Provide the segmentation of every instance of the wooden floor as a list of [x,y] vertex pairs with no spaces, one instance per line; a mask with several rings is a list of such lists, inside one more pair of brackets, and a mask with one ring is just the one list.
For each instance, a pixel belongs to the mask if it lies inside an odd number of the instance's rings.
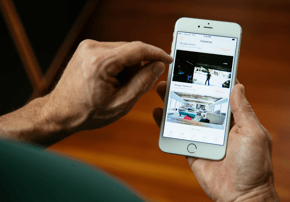
[[[273,159],[275,178],[275,186],[281,201],[290,201],[290,55],[290,2],[286,0],[266,1],[259,0],[227,1],[198,1],[180,0],[120,1],[108,0],[99,2],[97,8],[91,21],[84,32],[86,37],[101,41],[127,41],[138,40],[158,46],[170,53],[174,24],[177,19],[184,16],[189,17],[238,22],[242,27],[243,33],[238,74],[238,79],[246,88],[246,95],[262,124],[269,130],[273,137]],[[151,114],[154,107],[161,107],[162,103],[155,92],[155,85],[136,105],[128,115],[111,125],[95,131],[77,133],[50,147],[51,150],[63,152],[93,164],[122,180],[142,194],[157,201],[171,202],[180,201],[211,201],[202,190],[191,171],[184,157],[162,153],[158,147],[159,128],[155,124]],[[159,79],[166,80],[167,72]]]

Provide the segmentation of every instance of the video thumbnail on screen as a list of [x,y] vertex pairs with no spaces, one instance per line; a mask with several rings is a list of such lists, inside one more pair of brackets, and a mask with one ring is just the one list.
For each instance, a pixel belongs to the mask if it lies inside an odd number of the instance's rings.
[[167,120],[168,122],[199,126],[218,129],[224,129],[225,124],[226,120],[226,115],[228,107],[228,98],[216,97],[203,95],[191,94],[179,92],[170,91],[169,96],[167,114]]
[[194,52],[185,51],[177,50],[175,63],[173,75],[173,81],[183,82],[209,86],[228,88],[230,87],[230,83],[232,67],[233,57],[229,56],[210,54]]

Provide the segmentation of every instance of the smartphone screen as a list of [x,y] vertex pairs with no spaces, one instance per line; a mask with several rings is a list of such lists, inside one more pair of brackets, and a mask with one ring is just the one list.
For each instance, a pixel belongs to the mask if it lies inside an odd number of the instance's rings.
[[177,32],[176,47],[174,54],[174,59],[168,98],[167,108],[164,128],[163,137],[179,139],[218,145],[224,145],[225,141],[226,127],[229,108],[229,101],[235,57],[237,46],[237,38],[184,32]]

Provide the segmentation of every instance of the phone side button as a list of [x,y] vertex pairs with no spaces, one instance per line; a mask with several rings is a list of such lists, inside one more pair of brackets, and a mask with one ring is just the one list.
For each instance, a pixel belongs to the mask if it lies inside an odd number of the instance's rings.
[[190,143],[187,147],[187,149],[189,153],[193,153],[196,152],[197,148],[196,145],[191,143],[191,145]]

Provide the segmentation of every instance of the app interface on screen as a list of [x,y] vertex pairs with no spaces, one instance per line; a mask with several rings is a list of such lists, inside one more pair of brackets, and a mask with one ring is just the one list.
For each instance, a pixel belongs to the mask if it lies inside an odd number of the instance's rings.
[[163,136],[166,137],[200,142],[220,145],[224,145],[226,122],[228,114],[230,90],[232,79],[232,73],[237,42],[237,38],[224,37],[218,36],[200,34],[183,32],[177,32],[175,58],[173,65],[172,78],[169,92],[165,123]]

